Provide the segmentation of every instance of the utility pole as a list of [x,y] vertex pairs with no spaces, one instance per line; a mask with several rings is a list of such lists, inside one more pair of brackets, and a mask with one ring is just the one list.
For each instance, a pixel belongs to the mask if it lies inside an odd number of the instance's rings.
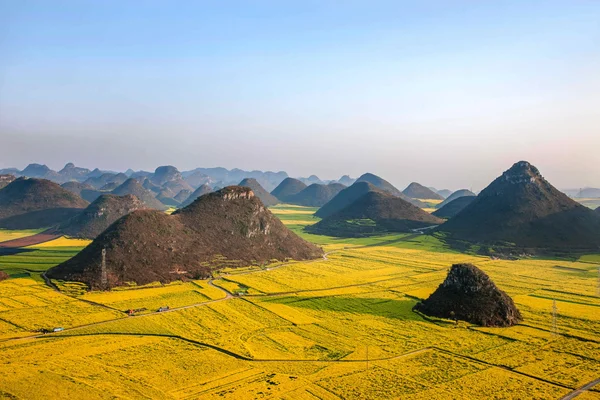
[[558,336],[557,316],[557,310],[556,301],[554,298],[552,308],[552,328],[553,334],[554,336]]
[[368,371],[369,367],[369,360],[368,345],[366,345],[366,368]]
[[101,252],[102,257],[101,266],[101,285],[103,289],[106,289],[108,285],[107,271],[106,268],[106,248],[103,248]]

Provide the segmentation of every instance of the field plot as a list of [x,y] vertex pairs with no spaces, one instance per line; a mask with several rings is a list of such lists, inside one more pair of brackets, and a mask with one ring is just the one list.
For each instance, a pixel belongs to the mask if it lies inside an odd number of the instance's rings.
[[[82,292],[77,284],[61,281],[60,289],[71,296],[51,290],[36,276],[0,282],[0,375],[4,378],[0,396],[37,399],[56,397],[95,399],[113,398],[208,399],[363,399],[386,398],[413,399],[557,399],[600,376],[600,299],[597,295],[598,264],[594,255],[577,261],[529,259],[515,261],[497,260],[454,252],[434,238],[426,235],[393,235],[375,238],[342,240],[303,234],[300,223],[290,223],[302,236],[323,245],[328,253],[326,259],[220,271],[214,281],[197,281],[102,292]],[[509,328],[486,328],[422,316],[411,309],[439,286],[452,263],[475,263],[513,298],[525,317],[522,324]],[[313,210],[300,207],[280,206],[274,210],[286,221],[309,221]],[[6,339],[31,335],[33,329],[60,321],[66,330],[37,338]],[[600,398],[598,386],[578,398]],[[140,315],[125,317],[125,309],[146,308]],[[553,325],[552,302],[557,301],[556,330]],[[157,307],[170,306],[168,311],[156,312]]]

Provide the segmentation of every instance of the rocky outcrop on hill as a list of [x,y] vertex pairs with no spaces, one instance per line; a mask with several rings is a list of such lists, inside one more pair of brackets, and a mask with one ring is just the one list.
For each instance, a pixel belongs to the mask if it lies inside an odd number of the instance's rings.
[[276,197],[272,195],[264,189],[256,179],[252,178],[244,178],[239,184],[239,186],[247,187],[251,189],[254,193],[262,202],[267,207],[275,205],[280,202]]
[[475,324],[488,327],[505,327],[514,325],[522,321],[522,316],[511,298],[504,292],[497,288],[488,275],[472,264],[455,264],[451,268],[445,280],[429,298],[415,306],[416,310],[430,316],[452,319],[463,320]]
[[[74,280],[84,282],[94,289],[105,289],[133,282],[141,285],[157,281],[165,283],[176,280],[206,278],[216,269],[254,264],[262,264],[276,260],[283,261],[288,259],[303,260],[321,257],[323,253],[320,248],[305,241],[292,232],[266,208],[252,190],[246,187],[232,186],[200,197],[190,205],[170,215],[155,210],[137,210],[119,219],[94,240],[91,244],[71,259],[48,271],[47,275],[54,279]],[[102,249],[106,249],[106,281],[103,283],[101,267]]]

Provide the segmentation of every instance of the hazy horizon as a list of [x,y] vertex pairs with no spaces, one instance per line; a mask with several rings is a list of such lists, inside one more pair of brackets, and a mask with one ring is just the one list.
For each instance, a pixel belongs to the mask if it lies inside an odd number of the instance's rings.
[[181,3],[145,2],[143,6],[113,1],[95,4],[70,1],[55,3],[0,1],[0,168],[25,166],[36,161],[59,171],[68,161],[87,168],[151,170],[161,165],[175,165],[179,170],[220,166],[230,169],[285,171],[292,177],[316,175],[323,179],[337,179],[345,173],[355,178],[365,172],[375,173],[402,189],[413,180],[440,189],[483,188],[515,162],[527,159],[554,185],[560,188],[600,187],[599,151],[600,59],[600,2],[516,1],[483,4],[471,2],[347,2],[342,7],[333,2],[280,3],[267,1],[252,5],[239,2],[217,3]]

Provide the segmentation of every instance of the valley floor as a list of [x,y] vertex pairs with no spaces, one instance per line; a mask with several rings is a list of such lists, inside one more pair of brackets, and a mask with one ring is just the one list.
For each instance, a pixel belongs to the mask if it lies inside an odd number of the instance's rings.
[[[302,234],[301,227],[317,222],[309,208],[279,206],[272,209],[290,228],[324,247],[328,255],[322,260],[276,264],[265,267],[225,270],[212,280],[128,288],[109,292],[86,292],[79,283],[53,281],[58,291],[45,283],[42,272],[77,253],[87,242],[62,238],[0,256],[0,269],[10,273],[11,279],[0,282],[0,398],[38,399],[55,398],[83,399],[128,398],[185,399],[203,398],[348,399],[402,398],[419,399],[525,399],[559,399],[600,377],[600,298],[598,291],[600,255],[589,255],[577,261],[528,259],[516,261],[497,260],[454,252],[431,236],[406,234],[364,239],[340,239]],[[412,311],[413,305],[430,294],[443,280],[451,263],[472,262],[490,275],[497,285],[513,297],[524,317],[523,324],[510,328],[485,328],[424,317]],[[599,385],[578,392],[578,399],[600,399]],[[0,242],[38,233],[0,231]],[[553,326],[552,302],[557,303],[556,330]],[[41,334],[40,329],[64,328],[61,332]],[[130,309],[136,309],[135,316],[127,316]],[[157,310],[168,305],[169,311]]]

